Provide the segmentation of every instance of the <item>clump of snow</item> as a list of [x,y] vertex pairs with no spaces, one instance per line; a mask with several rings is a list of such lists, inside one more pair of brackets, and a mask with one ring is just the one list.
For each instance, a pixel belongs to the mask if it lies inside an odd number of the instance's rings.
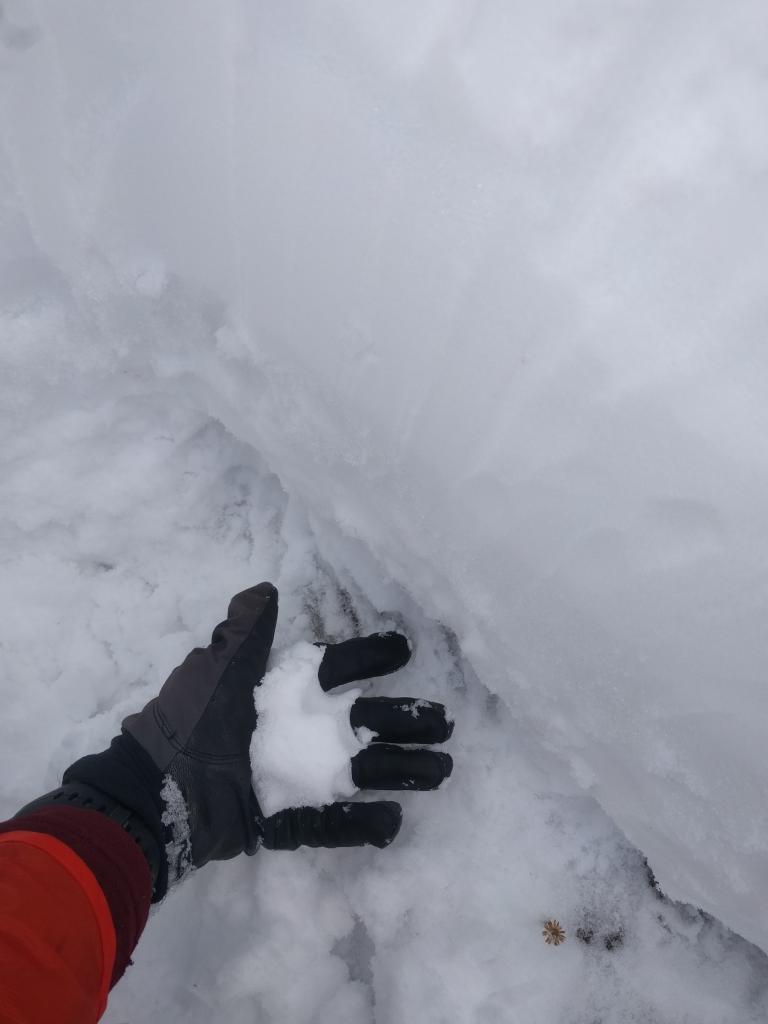
[[318,681],[318,670],[323,654],[322,648],[304,641],[274,656],[273,664],[253,694],[258,717],[250,750],[254,789],[262,811],[266,816],[286,807],[321,806],[354,794],[350,759],[365,745],[350,726],[350,709],[361,690],[353,688],[342,694],[324,693]]

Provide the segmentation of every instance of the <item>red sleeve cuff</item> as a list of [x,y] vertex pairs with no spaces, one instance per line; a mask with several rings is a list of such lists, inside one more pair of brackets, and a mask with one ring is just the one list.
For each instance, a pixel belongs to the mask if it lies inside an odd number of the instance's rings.
[[63,842],[86,864],[98,883],[106,899],[114,926],[116,943],[115,961],[110,988],[121,978],[147,921],[152,892],[152,880],[148,863],[133,839],[115,822],[96,811],[77,808],[56,806],[41,809],[0,824],[0,834],[22,831],[46,834]]

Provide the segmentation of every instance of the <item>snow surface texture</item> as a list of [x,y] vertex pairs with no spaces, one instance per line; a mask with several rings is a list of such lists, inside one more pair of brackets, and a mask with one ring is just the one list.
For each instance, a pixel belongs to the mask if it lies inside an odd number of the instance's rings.
[[[266,577],[281,586],[280,645],[401,626],[418,645],[397,686],[449,704],[457,717],[452,785],[435,794],[406,794],[402,836],[389,850],[263,854],[196,873],[153,918],[131,971],[113,995],[107,1021],[310,1021],[747,1022],[768,1014],[766,958],[713,921],[659,899],[648,883],[640,848],[670,895],[704,908],[767,949],[768,817],[765,813],[768,637],[768,411],[764,336],[768,143],[765,3],[558,2],[248,2],[5,2],[0,23],[1,636],[3,813],[55,784],[71,759],[101,746],[220,617],[232,592]],[[543,919],[558,917],[569,939],[555,950],[540,939]]]
[[319,807],[355,793],[351,770],[351,758],[365,746],[350,726],[350,709],[362,691],[350,688],[343,694],[324,694],[318,680],[318,671],[324,651],[305,640],[286,651],[274,654],[271,668],[253,694],[259,723],[254,733],[250,751],[254,788],[263,814],[269,816],[284,808],[308,806]]
[[[644,863],[590,796],[577,792],[560,765],[472,672],[450,631],[427,617],[361,546],[288,496],[254,451],[189,405],[187,397],[126,361],[107,375],[90,371],[50,390],[44,381],[60,349],[94,344],[99,334],[72,310],[55,309],[62,329],[49,339],[37,336],[49,359],[1,381],[3,418],[0,606],[2,614],[0,760],[3,817],[56,781],[73,758],[105,746],[125,715],[143,704],[190,647],[205,642],[233,592],[266,576],[281,588],[277,646],[286,649],[308,636],[333,641],[397,627],[414,639],[413,661],[401,672],[375,682],[372,692],[393,696],[415,693],[448,703],[458,720],[450,748],[457,764],[449,784],[436,793],[398,793],[406,814],[401,834],[390,849],[261,853],[194,872],[153,915],[131,968],[111,997],[106,1024],[149,1024],[158,1020],[196,1024],[308,1024],[326,1019],[348,1024],[401,1024],[402,1020],[524,1022],[710,1024],[762,1022],[768,1012],[768,963],[762,953],[696,911],[662,900],[650,886]],[[560,919],[569,937],[557,950],[544,944],[540,928],[548,917]],[[202,345],[207,326],[185,310],[183,336]],[[170,311],[163,303],[144,323],[150,340]]]

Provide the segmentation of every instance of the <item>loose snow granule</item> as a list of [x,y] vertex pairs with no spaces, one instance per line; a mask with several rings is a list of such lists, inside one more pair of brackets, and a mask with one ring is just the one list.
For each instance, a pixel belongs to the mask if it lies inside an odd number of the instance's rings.
[[361,726],[354,729],[354,732],[360,744],[365,746],[373,742],[377,738],[378,733],[364,726]]
[[162,824],[170,828],[172,837],[165,848],[169,869],[169,878],[171,883],[181,880],[192,868],[191,840],[187,806],[179,787],[169,774],[164,779],[164,784],[160,794],[166,806],[161,818]]
[[258,719],[251,746],[253,785],[263,813],[269,815],[283,808],[301,806],[321,806],[356,792],[351,776],[350,759],[364,746],[370,731],[360,730],[357,737],[350,726],[350,709],[361,690],[355,689],[342,694],[323,693],[318,680],[318,670],[324,651],[308,642],[302,642],[277,657],[276,663],[255,691],[255,703]]

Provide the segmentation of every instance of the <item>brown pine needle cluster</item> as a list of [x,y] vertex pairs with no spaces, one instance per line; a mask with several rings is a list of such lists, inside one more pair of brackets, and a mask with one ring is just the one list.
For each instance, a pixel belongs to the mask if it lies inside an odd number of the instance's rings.
[[560,923],[556,920],[547,920],[544,924],[542,934],[547,944],[558,946],[566,940],[566,934]]

